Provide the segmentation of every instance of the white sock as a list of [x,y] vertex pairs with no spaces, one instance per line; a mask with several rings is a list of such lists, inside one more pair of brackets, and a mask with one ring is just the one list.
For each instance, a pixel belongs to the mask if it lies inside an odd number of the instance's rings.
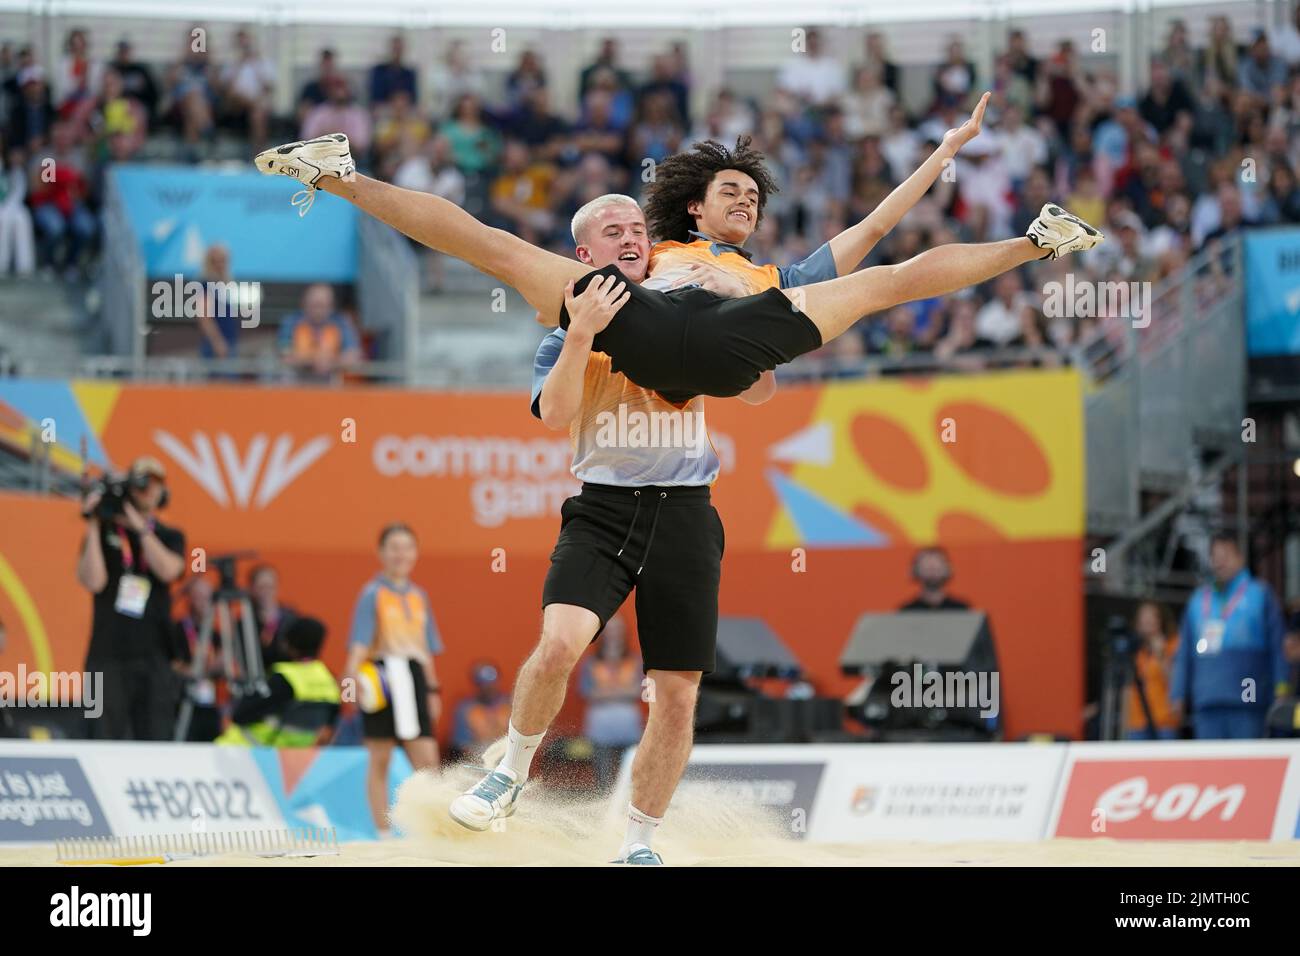
[[508,769],[520,783],[527,779],[532,759],[542,740],[546,731],[531,736],[520,733],[511,722],[509,727],[506,753],[498,767]]
[[655,818],[639,810],[629,802],[628,811],[628,823],[624,842],[619,854],[620,859],[625,858],[633,845],[640,844],[649,847],[656,829],[662,822],[662,818]]

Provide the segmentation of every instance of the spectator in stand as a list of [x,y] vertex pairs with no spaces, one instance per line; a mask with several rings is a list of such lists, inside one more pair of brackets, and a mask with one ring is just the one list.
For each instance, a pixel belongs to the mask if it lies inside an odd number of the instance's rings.
[[471,680],[475,688],[474,695],[461,701],[455,709],[451,742],[453,759],[476,761],[480,759],[487,747],[508,734],[511,705],[510,696],[500,690],[498,668],[490,662],[479,662],[471,670]]
[[777,88],[797,97],[803,102],[815,107],[823,106],[844,94],[847,89],[845,70],[840,61],[826,52],[820,31],[814,28],[807,28],[805,35],[805,50],[791,53],[777,75]]
[[366,156],[370,149],[372,134],[372,123],[370,113],[363,107],[356,103],[348,80],[340,74],[332,77],[327,84],[328,99],[323,103],[310,109],[303,122],[300,137],[305,140],[333,132],[344,132],[349,138],[353,154],[358,157]]
[[82,28],[70,30],[65,40],[64,53],[59,62],[57,71],[54,77],[54,95],[55,105],[61,119],[72,123],[78,134],[84,129],[100,91],[105,65],[91,56],[88,36]]
[[1240,61],[1238,68],[1237,85],[1244,91],[1265,102],[1271,101],[1276,89],[1285,85],[1287,80],[1287,70],[1286,63],[1272,54],[1266,33],[1259,31],[1255,35],[1246,57]]
[[[402,141],[395,152],[395,165],[390,180],[400,187],[429,193],[463,206],[466,200],[466,179],[453,162],[449,141],[440,134],[418,147],[408,138]],[[433,250],[412,241],[418,255],[422,256],[424,267],[422,279],[425,287],[433,292],[441,288],[443,279],[443,257]]]
[[674,59],[671,54],[661,54],[655,56],[652,61],[650,80],[640,89],[640,97],[642,102],[647,98],[659,94],[666,95],[671,102],[674,121],[683,128],[688,127],[690,122],[689,93],[688,86],[676,72]]
[[1036,105],[1056,126],[1060,137],[1068,135],[1069,128],[1085,98],[1087,87],[1072,41],[1064,40],[1059,44],[1056,54],[1047,60],[1040,69],[1036,95]]
[[1011,67],[1011,61],[1005,53],[995,58],[993,76],[988,86],[994,94],[992,105],[998,110],[1013,106],[1021,110],[1022,115],[1030,115],[1034,109],[1034,85]]
[[492,183],[490,195],[493,213],[501,221],[502,227],[533,244],[545,245],[557,227],[556,219],[553,211],[555,170],[553,166],[532,161],[527,145],[519,141],[510,139],[506,144],[502,157],[501,172]]
[[994,296],[976,315],[976,330],[979,336],[1003,347],[1022,333],[1023,319],[1027,312],[1032,314],[1033,308],[1029,296],[1024,290],[1021,274],[1013,271],[999,276],[994,282]]
[[144,109],[147,122],[152,123],[156,115],[158,103],[158,92],[152,72],[146,64],[135,59],[133,48],[129,39],[123,38],[116,44],[115,55],[109,66],[121,77],[123,94],[139,103]]
[[519,108],[532,91],[547,86],[547,78],[539,57],[535,50],[529,48],[522,53],[518,65],[506,78],[506,89],[511,108]]
[[1158,56],[1173,78],[1187,85],[1193,85],[1196,81],[1198,74],[1196,53],[1190,43],[1186,23],[1180,19],[1171,22],[1168,36],[1165,47]]
[[[1300,223],[1300,190],[1297,186],[1296,176],[1289,165],[1277,164],[1272,168],[1268,185],[1268,192],[1264,200],[1260,223],[1270,225]],[[0,270],[3,270],[3,257],[0,255]]]
[[920,549],[914,557],[911,570],[911,577],[921,589],[914,599],[900,606],[901,611],[969,610],[969,604],[948,594],[948,586],[952,577],[951,563],[947,553],[943,548],[935,546]]
[[663,91],[643,96],[639,110],[639,115],[628,134],[628,165],[634,169],[642,169],[647,158],[657,163],[678,152],[683,146],[682,140],[685,131],[679,120],[672,96],[669,92]]
[[1014,194],[1011,176],[1002,158],[995,136],[981,136],[964,147],[957,168],[957,192],[968,213],[981,212],[987,222],[988,240],[1012,237],[1012,219],[1015,209],[1013,199]]
[[893,360],[903,360],[917,351],[917,343],[915,335],[915,309],[910,303],[893,307],[885,316],[882,329],[883,335],[873,344],[873,352]]
[[842,97],[846,134],[850,139],[857,140],[866,137],[879,137],[885,134],[889,127],[890,112],[896,101],[894,93],[884,84],[880,66],[876,64],[869,64],[858,68],[854,75],[853,88]]
[[235,35],[236,57],[221,73],[220,84],[222,95],[221,111],[223,122],[240,132],[246,133],[254,150],[259,150],[266,142],[275,81],[275,69],[272,63],[258,53],[252,36],[247,29],[239,29]]
[[169,123],[179,130],[184,141],[193,152],[213,128],[215,111],[218,98],[216,81],[205,43],[198,42],[206,34],[197,33],[203,28],[195,27],[185,35],[182,59],[168,69],[164,83],[165,91],[160,111]]
[[378,112],[374,128],[374,143],[376,155],[381,161],[391,153],[400,142],[406,142],[411,148],[420,149],[433,133],[430,123],[415,107],[410,95],[407,91],[399,89],[393,92],[385,107]]
[[433,116],[444,116],[455,115],[457,105],[464,96],[473,95],[480,104],[486,91],[486,82],[481,72],[472,66],[462,41],[456,40],[448,44],[442,63],[434,67],[429,85]]
[[22,101],[22,94],[20,77],[24,70],[37,65],[31,45],[23,45],[14,54],[9,44],[0,45],[0,70],[0,117],[6,130],[12,120],[13,114]]
[[877,31],[872,31],[867,33],[865,40],[866,65],[878,67],[883,84],[897,97],[899,93],[899,70],[896,64],[891,60],[886,48],[886,40],[883,34]]
[[1249,739],[1263,736],[1268,711],[1274,696],[1286,696],[1287,669],[1283,653],[1284,625],[1280,605],[1268,585],[1250,575],[1235,535],[1221,531],[1212,538],[1210,558],[1213,581],[1196,589],[1186,607],[1174,660],[1170,698],[1179,724],[1190,715],[1197,739]]
[[602,39],[600,49],[595,61],[583,68],[580,74],[579,87],[580,98],[584,99],[593,86],[598,75],[605,73],[611,74],[616,90],[627,91],[631,89],[631,77],[618,63],[618,45],[615,39],[607,37]]
[[[1154,601],[1144,601],[1135,612],[1133,627],[1139,643],[1134,659],[1135,676],[1141,683],[1141,691],[1136,681],[1128,688],[1126,706],[1127,739],[1132,740],[1170,740],[1179,737],[1180,726],[1169,700],[1169,689],[1172,663],[1178,643],[1177,630],[1172,616],[1165,605]],[[1141,704],[1145,696],[1146,708]]]
[[59,120],[53,125],[48,156],[35,156],[30,160],[29,191],[34,221],[41,240],[42,259],[69,279],[77,277],[84,253],[97,237],[98,223],[88,204],[90,185],[84,162],[75,146],[75,131],[69,123]]
[[582,734],[593,744],[593,767],[597,789],[611,789],[617,777],[619,759],[625,749],[640,740],[644,724],[644,716],[641,704],[643,674],[635,656],[630,653],[627,644],[625,623],[620,616],[614,616],[606,624],[594,653],[586,658],[580,670],[579,693],[588,702]]
[[1253,224],[1246,220],[1242,212],[1241,192],[1235,182],[1230,180],[1221,184],[1215,194],[1218,201],[1218,225],[1206,234],[1202,246],[1216,240],[1228,237]]
[[566,149],[567,124],[551,111],[548,90],[543,86],[535,88],[524,97],[518,109],[509,115],[502,124],[506,135],[511,138],[522,142],[536,161],[555,162]]
[[344,315],[336,310],[334,292],[331,286],[322,283],[309,286],[303,294],[301,311],[290,316],[282,323],[279,334],[280,351],[285,362],[297,370],[300,377],[309,380],[329,380],[337,378],[338,374],[361,359],[360,342],[351,321]]
[[1183,81],[1175,77],[1163,60],[1156,58],[1151,61],[1151,84],[1139,105],[1139,112],[1143,119],[1162,135],[1170,129],[1180,113],[1195,113],[1195,102]]
[[[214,295],[203,297],[197,321],[200,334],[199,354],[202,359],[224,359],[237,357],[241,321],[238,302],[232,294]],[[229,249],[224,244],[214,243],[205,250],[203,262],[203,279],[206,288],[213,288],[215,283],[232,284]],[[234,285],[226,285],[228,290]]]
[[594,94],[603,93],[608,97],[610,118],[611,122],[622,130],[626,130],[632,122],[635,108],[635,102],[629,87],[620,84],[618,72],[608,68],[601,68],[594,73],[583,101],[585,105]]
[[300,127],[312,108],[325,103],[329,98],[328,88],[333,79],[342,75],[338,69],[335,51],[329,47],[320,49],[316,75],[304,84],[299,94],[296,114]]
[[397,149],[398,161],[392,175],[392,181],[400,187],[433,194],[460,205],[465,204],[465,178],[453,162],[450,144],[446,137],[440,135],[420,144],[410,135],[403,138]]
[[0,274],[30,275],[36,268],[35,239],[32,218],[24,202],[27,192],[27,177],[22,151],[15,148],[6,150],[0,137]]
[[1019,29],[1014,29],[1008,32],[1008,42],[1007,57],[1010,68],[1030,84],[1034,84],[1038,79],[1039,61],[1030,54],[1026,37],[1023,31]]
[[949,43],[945,61],[937,67],[933,79],[934,106],[936,110],[951,106],[960,109],[965,108],[974,88],[975,78],[975,67],[966,57],[963,44],[959,39],[954,38]]
[[572,141],[575,149],[582,154],[598,153],[613,166],[623,167],[626,160],[625,146],[626,136],[625,128],[617,124],[614,119],[611,95],[607,91],[593,90],[585,97],[582,115],[572,132]]
[[148,117],[144,105],[126,94],[121,74],[111,68],[104,73],[101,90],[90,124],[96,138],[95,151],[99,162],[126,162],[134,158],[146,141],[148,130]]
[[1048,161],[1048,143],[1042,133],[1034,127],[1026,124],[1019,106],[1007,105],[998,124],[996,142],[1002,164],[1010,178],[1012,190],[1019,191],[1033,168],[1041,166]]
[[1233,36],[1231,24],[1226,16],[1211,17],[1209,42],[1202,55],[1202,72],[1206,81],[1212,76],[1221,83],[1230,86],[1235,86],[1238,80],[1241,51]]
[[369,76],[369,92],[371,109],[387,106],[397,92],[405,93],[410,103],[418,102],[418,82],[416,72],[413,68],[404,65],[404,40],[401,34],[395,34],[390,38],[388,56],[387,60],[372,67]]
[[281,603],[279,595],[280,576],[278,570],[270,564],[258,564],[249,570],[247,589],[250,593],[254,612],[254,624],[260,639],[264,667],[268,672],[274,664],[294,659],[286,642],[285,636],[289,628],[300,616],[294,608]]
[[482,108],[477,96],[465,93],[456,103],[450,117],[440,129],[440,133],[449,143],[454,161],[459,170],[467,176],[482,175],[495,165],[500,148],[500,140],[495,131],[485,123]]
[[21,68],[14,79],[19,92],[19,98],[10,111],[7,139],[9,143],[30,155],[46,145],[58,115],[52,107],[43,69],[35,64]]

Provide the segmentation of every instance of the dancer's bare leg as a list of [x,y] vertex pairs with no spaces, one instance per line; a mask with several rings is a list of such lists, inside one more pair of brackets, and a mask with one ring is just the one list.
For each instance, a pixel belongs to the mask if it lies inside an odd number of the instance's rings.
[[591,267],[537,247],[503,230],[487,226],[453,203],[433,195],[401,188],[359,174],[346,180],[323,176],[318,183],[318,187],[347,201],[427,247],[459,258],[481,271],[516,289],[534,308],[545,315],[558,315],[563,302],[565,285],[591,272]]
[[949,244],[938,246],[897,265],[871,267],[844,277],[781,291],[816,324],[825,343],[840,335],[866,315],[885,310],[899,304],[946,294],[984,282],[1028,262],[1042,258],[1045,251],[1025,237],[990,243],[974,244]]

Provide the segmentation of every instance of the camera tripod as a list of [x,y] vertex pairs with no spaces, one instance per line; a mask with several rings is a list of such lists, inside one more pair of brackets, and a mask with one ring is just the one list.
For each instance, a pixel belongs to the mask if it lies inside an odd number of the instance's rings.
[[1144,682],[1137,664],[1137,654],[1140,649],[1140,640],[1129,631],[1122,619],[1112,619],[1108,628],[1109,639],[1104,669],[1100,713],[1100,740],[1123,740],[1125,728],[1125,692],[1130,686],[1134,688],[1147,730],[1152,740],[1158,739],[1154,717]]
[[[208,676],[210,663],[214,655],[213,641],[214,629],[218,629],[222,639],[219,647],[222,674],[233,694],[238,697],[250,692],[268,694],[261,646],[255,626],[251,595],[236,585],[234,567],[236,558],[250,556],[246,553],[213,558],[220,575],[220,585],[202,619],[192,658],[186,689],[177,718],[174,740],[181,743],[187,739],[196,706],[193,689]],[[235,634],[233,608],[238,608],[239,634]]]

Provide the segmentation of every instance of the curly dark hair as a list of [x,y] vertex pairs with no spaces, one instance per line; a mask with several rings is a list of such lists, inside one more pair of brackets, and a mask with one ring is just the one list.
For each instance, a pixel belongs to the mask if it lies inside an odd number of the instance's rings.
[[733,150],[711,140],[696,142],[689,151],[670,156],[659,164],[654,181],[647,186],[644,210],[652,240],[690,242],[689,231],[696,228],[696,222],[686,209],[689,202],[704,200],[709,185],[717,173],[723,170],[734,169],[749,175],[756,182],[759,194],[756,224],[760,221],[769,194],[778,192],[778,186],[766,166],[764,154],[751,147],[751,136],[740,136]]

